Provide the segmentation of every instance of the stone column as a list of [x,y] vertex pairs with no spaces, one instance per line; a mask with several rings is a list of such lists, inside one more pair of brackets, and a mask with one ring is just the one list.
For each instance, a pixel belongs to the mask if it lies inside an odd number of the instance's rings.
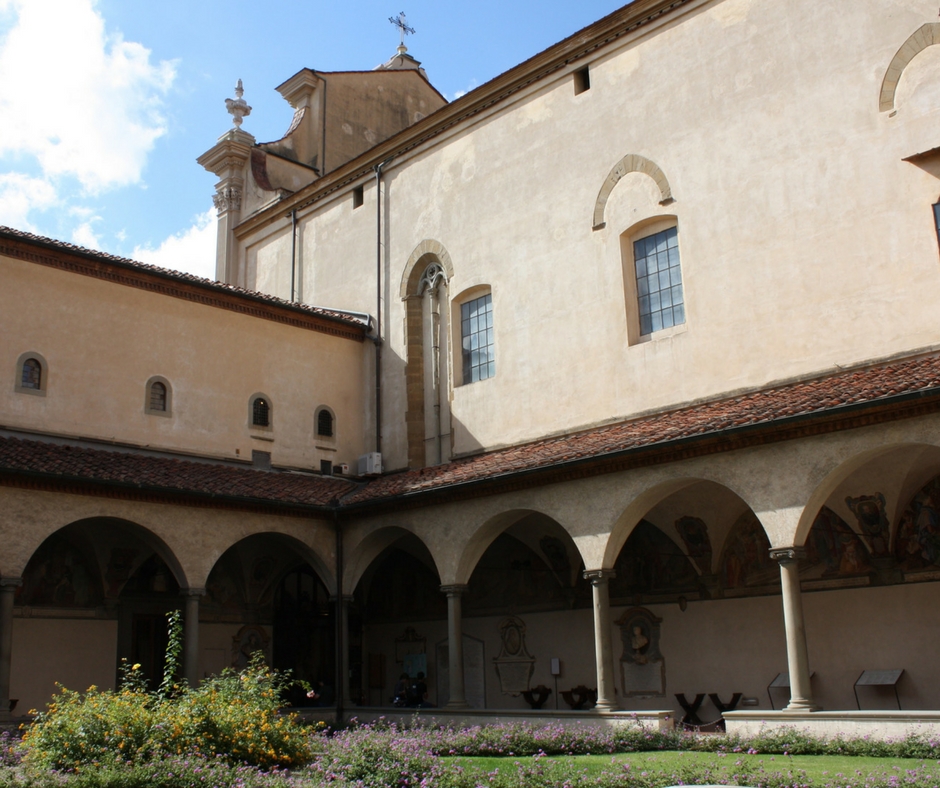
[[340,683],[335,692],[335,704],[342,709],[348,709],[352,705],[350,689],[349,646],[350,641],[349,634],[349,604],[355,599],[353,595],[332,596],[330,601],[334,602],[339,636],[339,660],[338,671]]
[[197,686],[200,678],[198,674],[200,598],[205,595],[205,588],[188,588],[180,590],[185,599],[184,610],[183,667],[183,677],[191,687]]
[[799,577],[799,559],[805,555],[805,549],[801,547],[772,548],[769,555],[780,564],[784,618],[786,632],[788,665],[791,699],[784,711],[802,712],[820,710],[818,706],[814,704],[810,682],[810,674]]
[[609,580],[616,576],[612,568],[584,571],[584,577],[592,583],[595,641],[595,650],[597,681],[597,696],[596,711],[616,710],[618,706],[615,696],[614,683],[614,676],[609,599]]
[[462,597],[466,592],[468,587],[464,585],[441,586],[441,590],[446,594],[448,605],[448,647],[449,669],[449,699],[446,708],[455,709],[467,708],[463,663],[462,622]]
[[22,584],[22,578],[16,577],[1,577],[0,582],[0,720],[10,718],[10,689],[13,637],[12,631],[15,588]]

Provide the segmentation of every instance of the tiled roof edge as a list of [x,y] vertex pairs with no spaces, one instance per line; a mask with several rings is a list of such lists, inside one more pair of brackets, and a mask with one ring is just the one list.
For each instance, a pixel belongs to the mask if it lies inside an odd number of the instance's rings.
[[[211,305],[231,309],[234,302],[251,302],[238,311],[252,313],[259,317],[315,328],[313,321],[318,321],[321,330],[354,339],[363,339],[371,321],[368,316],[288,301],[274,296],[188,274],[82,247],[65,242],[0,225],[0,241],[6,240],[76,257],[95,263],[102,263],[142,277],[151,276],[179,285],[180,290],[172,292],[172,285],[160,290],[166,294],[192,301],[200,300]],[[13,246],[5,246],[0,243],[0,254],[48,265],[56,265],[56,259],[39,255],[26,255]],[[183,287],[192,287],[211,292],[215,297],[194,298]],[[131,281],[124,277],[120,283],[152,291],[156,288],[146,286],[144,281]],[[89,268],[74,272],[105,278],[98,269]],[[288,315],[294,315],[293,321],[289,319]]]

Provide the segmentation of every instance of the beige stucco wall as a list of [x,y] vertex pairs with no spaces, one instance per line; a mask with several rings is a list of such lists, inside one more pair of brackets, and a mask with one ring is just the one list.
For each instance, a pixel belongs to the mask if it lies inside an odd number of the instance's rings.
[[[864,669],[905,669],[898,690],[903,709],[940,707],[935,655],[940,647],[940,584],[934,582],[887,587],[803,593],[815,701],[827,709],[855,709],[853,684]],[[643,698],[623,698],[619,660],[623,650],[619,627],[611,628],[618,699],[623,708],[643,710],[670,708],[682,715],[675,693],[683,693],[690,701],[697,693],[715,693],[726,703],[736,691],[759,702],[746,708],[771,709],[766,688],[779,672],[788,671],[781,597],[775,596],[692,602],[684,612],[675,604],[645,606],[662,621],[660,647],[666,663],[666,696]],[[554,687],[549,661],[554,657],[562,659],[562,674],[558,680],[559,692],[581,684],[596,687],[591,610],[520,614],[526,626],[526,650],[537,659],[530,684]],[[464,618],[463,633],[484,641],[487,709],[528,709],[523,697],[502,694],[493,660],[500,652],[499,624],[503,616]],[[386,684],[380,705],[387,705],[402,665],[395,663],[394,638],[402,636],[404,625],[385,624],[368,627],[363,653],[385,653]],[[431,702],[437,702],[435,645],[446,638],[446,621],[430,621],[413,624],[419,635],[427,639]],[[862,709],[896,709],[893,691],[860,690]],[[719,713],[707,697],[699,714],[704,721],[717,719]],[[774,704],[778,709],[789,700],[786,691],[775,691]],[[611,615],[614,622],[626,608],[614,607]],[[373,689],[368,700],[375,703],[380,693]],[[554,695],[545,706],[554,708]],[[559,697],[559,709],[568,708]]]
[[[881,80],[893,55],[914,30],[937,15],[928,1],[873,0],[845,5],[798,0],[787,5],[727,0],[692,5],[591,57],[591,90],[575,96],[570,73],[557,75],[385,167],[386,418],[384,448],[388,468],[406,463],[403,307],[397,296],[404,266],[416,245],[429,238],[441,242],[454,263],[451,297],[481,283],[492,286],[496,329],[496,378],[452,390],[457,452],[516,442],[652,409],[937,344],[940,319],[922,293],[940,286],[937,243],[931,208],[940,188],[936,176],[902,158],[935,147],[940,91],[931,50],[919,54],[900,82],[896,116],[877,110]],[[363,207],[353,211],[350,193],[340,194],[300,215],[305,239],[304,276],[319,301],[374,312],[374,185],[368,184]],[[677,217],[688,321],[683,329],[630,345],[627,330],[635,305],[625,298],[620,238],[637,224],[658,215]],[[661,167],[676,201],[665,207],[651,178],[633,173],[616,185],[606,206],[606,228],[592,231],[594,201],[611,168],[627,154],[640,154]],[[245,240],[254,244],[287,231],[283,220]],[[283,254],[266,264],[284,266]]]
[[16,714],[24,714],[33,709],[43,711],[56,689],[56,682],[71,690],[83,691],[93,684],[103,689],[113,688],[116,679],[117,621],[107,620],[16,618],[13,624],[13,656],[11,670],[11,696],[18,699]]
[[[0,334],[0,423],[4,426],[250,461],[252,449],[271,453],[273,464],[318,470],[321,458],[352,464],[364,450],[364,412],[363,343],[195,303],[15,259],[0,256]],[[49,364],[45,397],[14,392],[17,358],[26,351],[40,353]],[[146,383],[155,374],[167,378],[172,390],[172,411],[169,417],[145,414]],[[261,392],[273,403],[273,430],[249,429],[249,399]],[[321,404],[332,408],[336,416],[336,439],[321,449],[315,439],[315,410]]]

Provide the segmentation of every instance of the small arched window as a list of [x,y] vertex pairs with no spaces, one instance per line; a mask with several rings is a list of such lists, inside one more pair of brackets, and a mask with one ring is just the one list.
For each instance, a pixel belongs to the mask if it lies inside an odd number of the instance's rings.
[[317,435],[320,437],[328,437],[332,438],[334,435],[334,418],[332,413],[326,408],[322,408],[319,412],[317,418]]
[[167,379],[160,376],[153,376],[146,382],[144,409],[146,414],[160,416],[170,416],[172,409],[172,389]]
[[251,422],[252,426],[265,428],[270,427],[270,422],[271,410],[269,401],[265,397],[258,396],[252,401],[251,418]]
[[160,382],[154,382],[150,388],[150,410],[164,412],[166,411],[166,399],[167,393],[166,386]]
[[36,352],[28,352],[22,354],[17,361],[15,384],[15,391],[23,393],[45,396],[47,385],[47,375],[48,367],[44,358]]
[[41,390],[42,386],[42,368],[40,362],[34,358],[29,358],[23,362],[21,381],[21,387],[25,389]]

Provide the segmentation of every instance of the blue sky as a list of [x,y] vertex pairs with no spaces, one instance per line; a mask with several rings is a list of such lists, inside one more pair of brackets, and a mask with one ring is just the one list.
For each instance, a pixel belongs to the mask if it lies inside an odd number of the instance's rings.
[[623,5],[619,0],[582,0],[578,3],[480,0],[473,3],[387,0],[324,1],[170,0],[0,0],[0,224],[211,277],[214,267],[214,215],[210,205],[215,178],[194,162],[231,124],[223,103],[241,77],[247,102],[254,108],[242,127],[262,142],[279,138],[288,127],[292,111],[273,88],[303,67],[326,71],[371,69],[395,53],[399,34],[387,19],[403,10],[417,33],[406,40],[410,54],[421,61],[435,87],[451,100]]

